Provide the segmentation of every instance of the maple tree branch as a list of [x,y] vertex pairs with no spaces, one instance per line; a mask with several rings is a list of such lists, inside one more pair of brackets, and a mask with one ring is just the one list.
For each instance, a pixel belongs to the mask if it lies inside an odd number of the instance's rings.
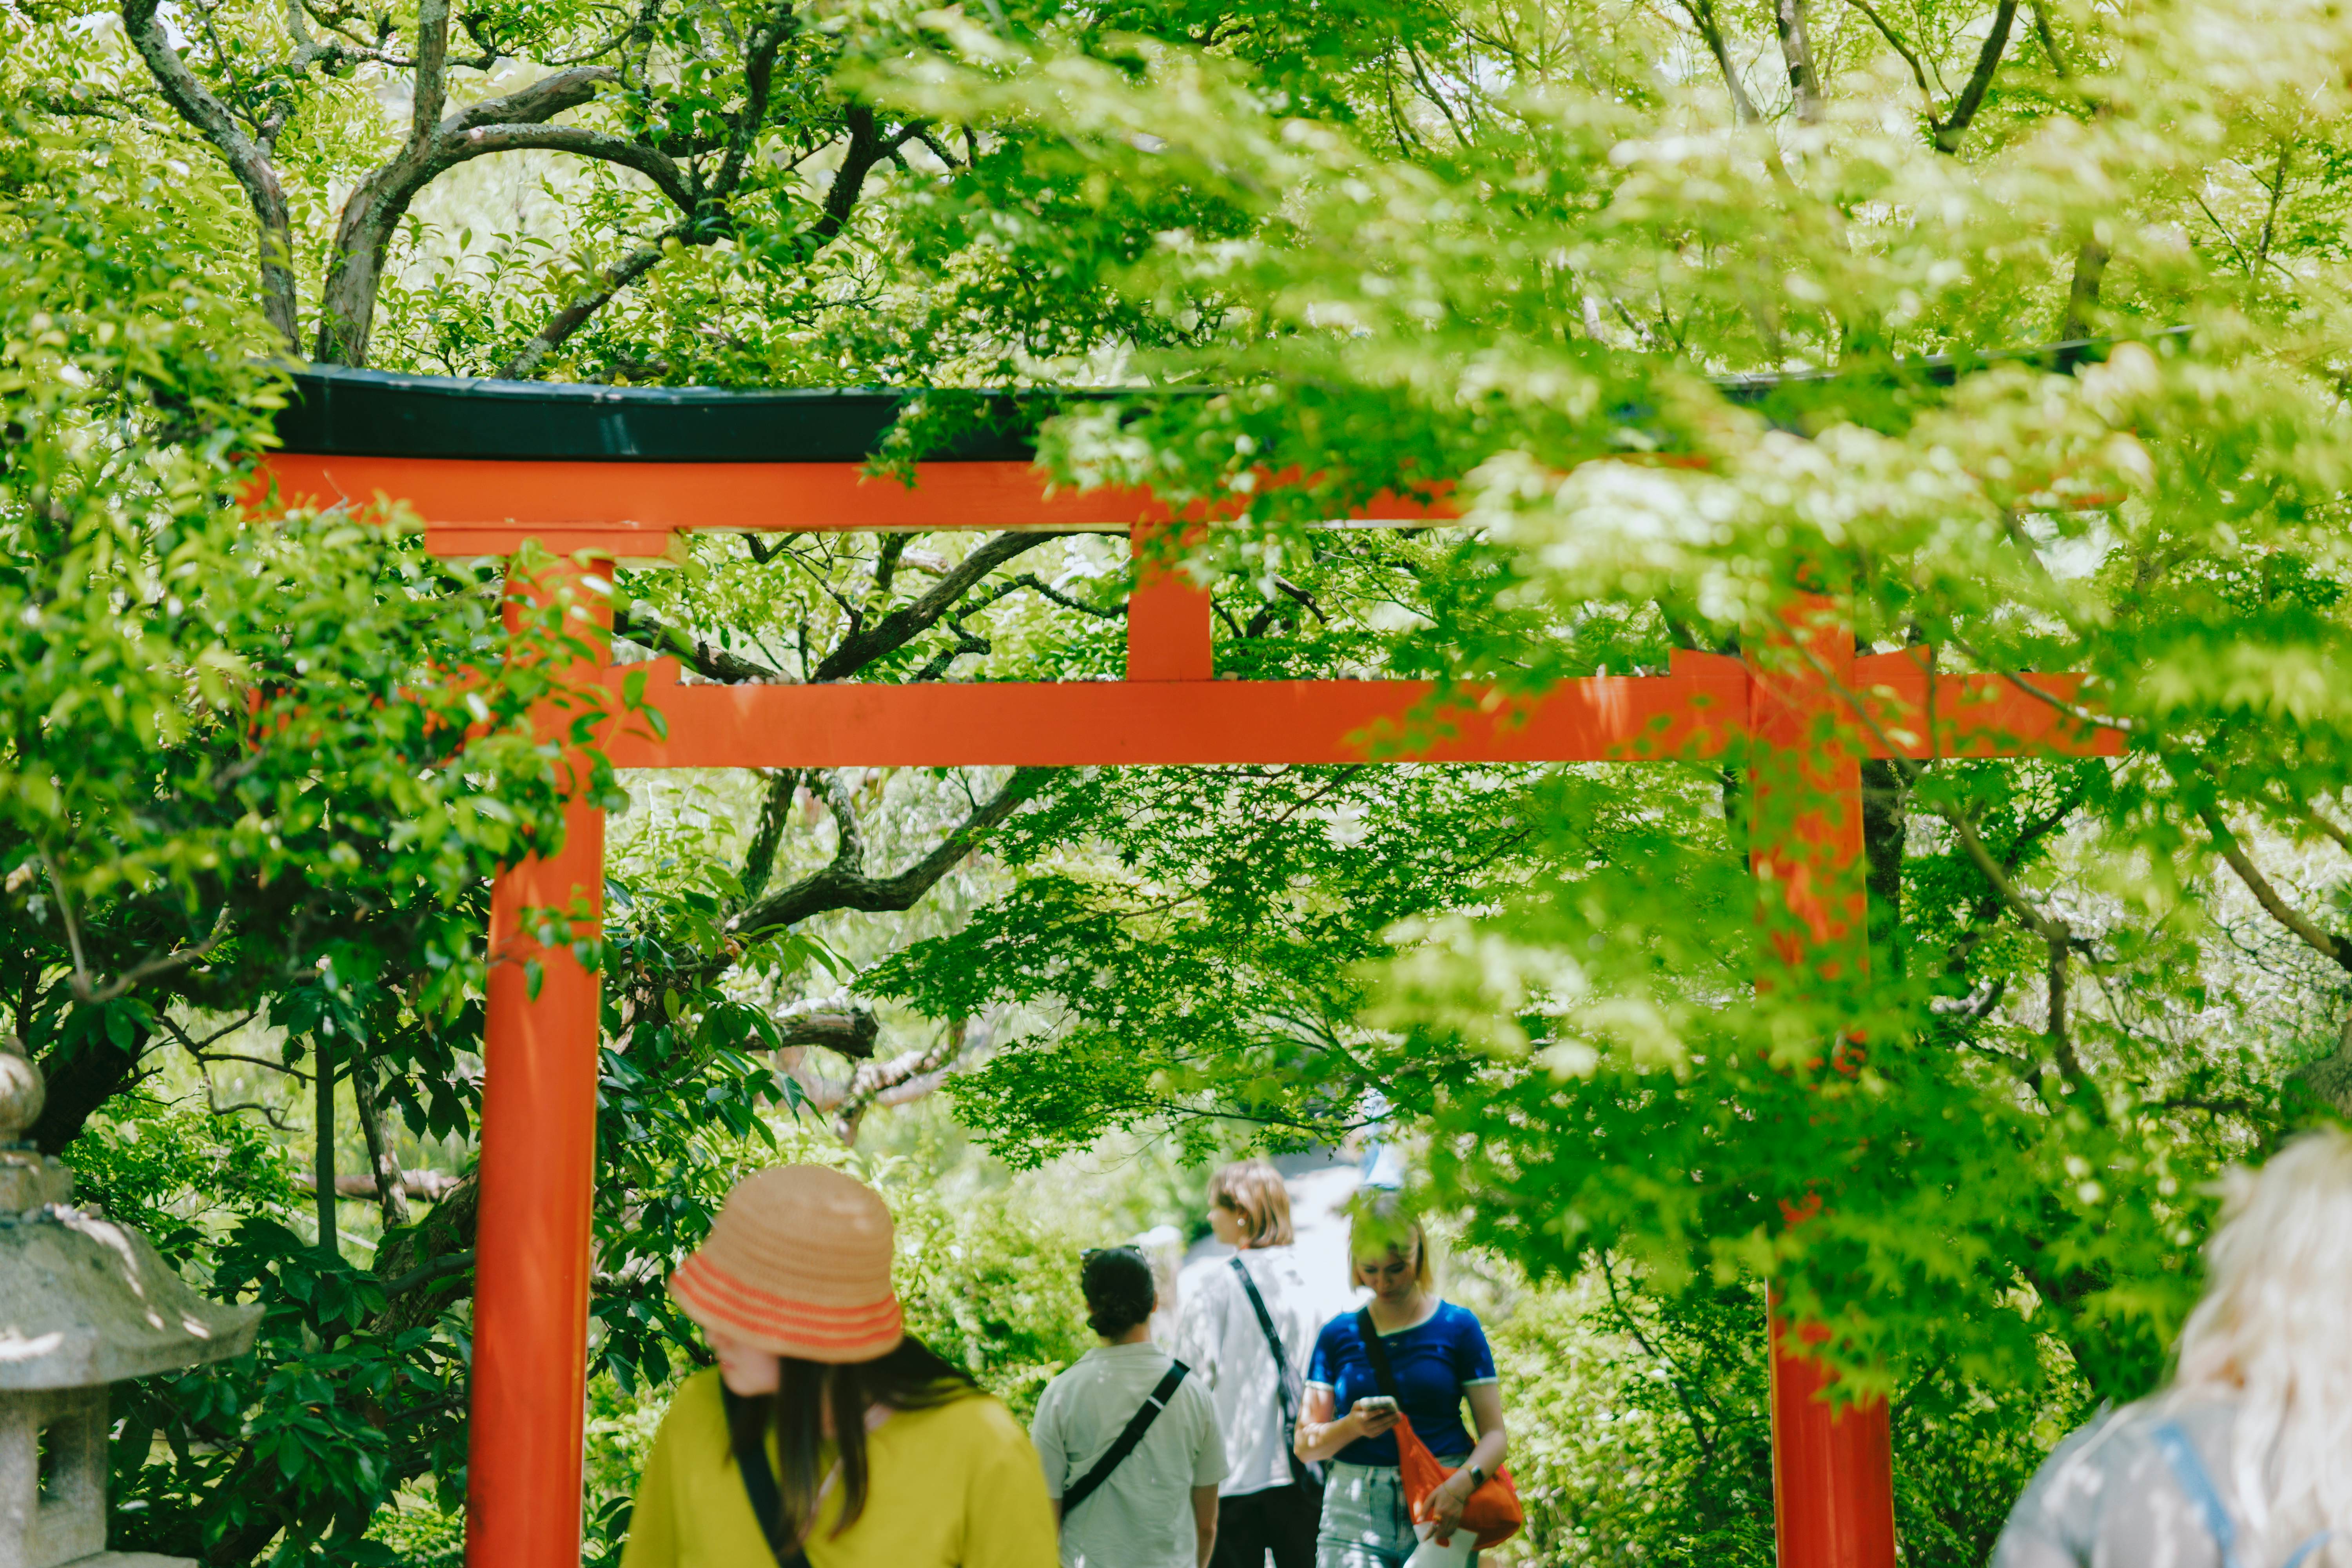
[[1855,9],[1859,10],[1907,65],[1927,105],[1930,117],[1934,114],[1936,104],[1935,93],[1930,85],[1921,58],[1867,0],[1849,0]]
[[412,144],[428,141],[441,118],[446,97],[446,59],[449,23],[449,0],[418,0],[415,56],[413,79]]
[[1717,64],[1726,83],[1733,107],[1735,123],[1744,126],[1758,124],[1760,118],[1734,65],[1712,0],[1679,0]]
[[179,55],[158,15],[160,0],[123,0],[121,15],[126,33],[167,101],[222,157],[246,193],[259,226],[259,264],[261,305],[264,316],[293,349],[299,344],[299,324],[292,257],[289,208],[277,172],[262,145],[240,126],[226,107],[194,76]]
[[2240,880],[2273,920],[2315,951],[2348,971],[2352,971],[2352,942],[2326,931],[2291,906],[2249,857],[2216,808],[2201,805],[2197,811],[2212,838],[2216,849]]
[[511,359],[495,374],[501,379],[517,380],[530,377],[551,353],[569,340],[597,311],[664,258],[668,242],[688,238],[688,226],[680,225],[604,269],[595,284],[555,313]]
[[1993,21],[1972,72],[1950,114],[1935,127],[1935,142],[1941,153],[1956,153],[1969,127],[1981,107],[2008,44],[2016,14],[2018,0],[1999,0]]
[[731,684],[786,684],[783,674],[667,625],[649,612],[634,606],[614,612],[613,636],[677,659],[683,665],[711,680]]
[[[993,795],[976,806],[939,845],[912,865],[890,877],[870,878],[862,874],[862,850],[847,864],[838,853],[833,864],[753,904],[733,924],[746,942],[788,928],[818,913],[846,909],[868,913],[900,912],[911,908],[984,837],[1040,790],[1055,770],[1025,766],[1015,770]],[[705,962],[704,967],[715,971],[733,962],[723,954]]]

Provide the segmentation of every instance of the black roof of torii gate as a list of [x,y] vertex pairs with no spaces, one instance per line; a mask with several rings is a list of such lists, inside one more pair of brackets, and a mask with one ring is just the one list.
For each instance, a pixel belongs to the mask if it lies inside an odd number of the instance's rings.
[[[759,389],[628,387],[417,375],[312,364],[293,372],[294,395],[275,423],[286,450],[325,455],[558,461],[769,462],[863,462],[874,457],[907,406],[933,388]],[[2104,357],[2113,340],[2080,340],[2005,353],[1914,358],[1857,370],[1717,376],[1724,395],[1743,405],[1764,405],[1843,383],[1876,381],[1948,386],[1966,371],[2002,363],[2039,363],[2063,372]],[[947,392],[977,416],[927,457],[948,460],[1024,460],[1035,456],[1030,438],[1041,404],[1118,397],[1197,395],[1204,389],[1124,388],[1025,392]]]

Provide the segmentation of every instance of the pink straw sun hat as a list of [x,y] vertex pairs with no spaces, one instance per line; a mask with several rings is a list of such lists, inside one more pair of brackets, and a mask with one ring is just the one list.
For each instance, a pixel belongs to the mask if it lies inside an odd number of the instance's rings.
[[739,1183],[729,1194],[703,1246],[669,1279],[668,1290],[692,1320],[773,1354],[835,1364],[869,1361],[897,1349],[904,1336],[901,1310],[892,1287],[893,1223],[886,1204],[870,1188],[838,1171],[796,1163],[763,1171]]

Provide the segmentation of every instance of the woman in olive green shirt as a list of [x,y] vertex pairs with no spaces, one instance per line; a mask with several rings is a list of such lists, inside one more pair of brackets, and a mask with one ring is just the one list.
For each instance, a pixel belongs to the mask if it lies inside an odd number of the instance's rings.
[[879,1197],[849,1177],[817,1166],[786,1166],[749,1178],[731,1193],[705,1246],[670,1279],[671,1293],[704,1330],[719,1364],[686,1381],[665,1416],[643,1475],[622,1564],[628,1568],[1055,1568],[1055,1528],[1034,1449],[1009,1411],[905,1332],[890,1282],[891,1220]]

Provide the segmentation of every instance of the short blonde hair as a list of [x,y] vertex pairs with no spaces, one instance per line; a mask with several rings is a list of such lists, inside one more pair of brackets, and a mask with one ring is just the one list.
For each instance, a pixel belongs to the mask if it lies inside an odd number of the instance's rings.
[[1245,1249],[1293,1245],[1295,1236],[1286,1185],[1279,1173],[1264,1158],[1253,1158],[1226,1164],[1211,1176],[1208,1191],[1210,1204],[1234,1214],[1243,1228]]
[[1351,1217],[1349,1239],[1349,1284],[1352,1289],[1362,1284],[1358,1273],[1361,1261],[1411,1249],[1416,1283],[1423,1290],[1433,1289],[1433,1274],[1428,1238],[1419,1220],[1405,1212],[1395,1194],[1387,1194],[1358,1205]]

